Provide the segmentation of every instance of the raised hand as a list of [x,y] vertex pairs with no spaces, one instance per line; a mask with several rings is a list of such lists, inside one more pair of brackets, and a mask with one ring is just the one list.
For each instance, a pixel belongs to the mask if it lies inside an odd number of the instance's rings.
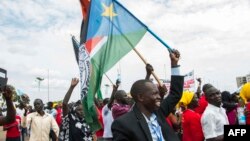
[[113,91],[117,91],[119,86],[119,84],[115,84],[117,85],[113,85]]
[[3,92],[3,95],[6,100],[11,100],[12,98],[12,91],[10,87],[8,86],[6,86]]
[[203,82],[201,80],[201,78],[198,78],[196,79],[199,83]]
[[163,84],[163,85],[160,86],[160,84],[158,87],[161,98],[165,98],[164,97],[167,93],[168,89],[167,89],[166,85]]
[[147,74],[151,74],[154,70],[152,65],[150,64],[146,64],[146,70]]
[[171,53],[170,51],[170,56],[169,54],[171,62],[171,67],[175,67],[178,66],[178,62],[180,58],[180,54],[178,50],[173,49]]
[[72,78],[71,83],[71,87],[74,87],[78,84],[79,80],[78,78]]
[[65,117],[68,113],[69,112],[68,103],[72,93],[76,85],[78,84],[79,80],[78,78],[72,78],[70,86],[65,96],[64,95],[63,104],[63,117]]
[[117,79],[116,81],[116,85],[118,88],[121,83],[120,79]]
[[150,80],[150,76],[154,70],[152,66],[153,65],[147,64],[146,65],[146,73],[147,71],[145,79],[148,80]]

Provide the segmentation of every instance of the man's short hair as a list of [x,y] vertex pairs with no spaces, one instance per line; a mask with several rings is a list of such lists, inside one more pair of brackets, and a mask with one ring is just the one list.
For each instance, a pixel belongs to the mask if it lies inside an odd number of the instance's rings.
[[122,95],[126,95],[126,92],[123,90],[119,90],[115,93],[114,98],[116,99],[120,99],[124,96]]
[[145,93],[147,91],[146,87],[146,83],[152,83],[152,81],[144,79],[140,80],[138,80],[135,82],[133,84],[130,91],[132,97],[136,102],[137,100],[137,95]]
[[49,106],[53,107],[53,102],[49,101],[47,104],[47,106]]
[[208,96],[210,94],[218,91],[218,89],[213,86],[208,87],[205,91],[205,96]]
[[43,105],[43,103],[42,99],[35,99],[34,102],[35,104],[35,101],[40,101]]
[[206,92],[206,90],[212,87],[213,87],[213,85],[209,83],[205,84],[204,84],[202,88],[202,90],[205,94]]

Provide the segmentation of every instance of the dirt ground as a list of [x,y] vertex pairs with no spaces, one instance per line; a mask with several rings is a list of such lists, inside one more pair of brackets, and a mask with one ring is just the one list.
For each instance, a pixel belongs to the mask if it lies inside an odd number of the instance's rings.
[[0,126],[0,141],[5,141],[5,135],[6,133],[7,132],[3,131],[3,126]]
[[[3,131],[3,126],[0,126],[0,141],[5,141],[6,131]],[[25,141],[29,141],[28,136],[27,138],[26,136]]]

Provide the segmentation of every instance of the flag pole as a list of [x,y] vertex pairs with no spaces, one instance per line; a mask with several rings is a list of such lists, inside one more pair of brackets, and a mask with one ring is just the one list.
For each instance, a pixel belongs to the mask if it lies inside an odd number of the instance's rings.
[[148,32],[152,34],[150,35],[152,35],[159,41],[168,49],[169,53],[173,52],[172,51],[172,50],[169,45],[168,45],[160,38],[158,38],[160,37],[156,35],[151,29],[147,28]]
[[148,32],[152,35],[160,42],[167,48],[170,53],[172,52],[172,48],[168,45],[158,36],[150,29],[141,21],[136,17],[128,10],[119,2],[116,0],[113,1],[115,2],[120,6],[134,18],[147,29]]
[[114,85],[110,78],[106,75],[106,73],[103,74],[108,78],[108,79],[112,85]]
[[[138,52],[136,48],[133,48],[133,49],[136,53],[142,60],[145,64],[145,65],[148,64],[147,62],[142,55]],[[162,86],[162,85],[158,77],[154,72],[153,70],[152,73],[152,74],[160,86]]]

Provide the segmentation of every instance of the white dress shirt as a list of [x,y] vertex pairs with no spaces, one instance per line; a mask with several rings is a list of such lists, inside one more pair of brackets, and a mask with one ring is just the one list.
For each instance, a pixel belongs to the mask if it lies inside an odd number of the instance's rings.
[[202,128],[204,135],[205,139],[214,138],[224,134],[224,125],[228,125],[229,124],[227,116],[224,108],[220,107],[217,107],[213,105],[209,104],[208,105],[205,110],[201,118],[201,122]]
[[56,134],[58,138],[59,132],[59,128],[54,118],[50,115],[46,113],[42,116],[36,112],[34,112],[29,114],[28,114],[26,118],[25,117],[26,124],[28,128],[31,128],[30,138],[29,141],[49,141],[49,137],[50,129],[52,129]]

